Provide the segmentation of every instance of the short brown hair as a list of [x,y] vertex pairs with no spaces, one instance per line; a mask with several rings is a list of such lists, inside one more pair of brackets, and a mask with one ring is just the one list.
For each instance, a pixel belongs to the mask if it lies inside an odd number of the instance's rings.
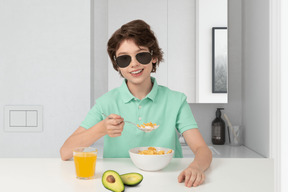
[[[153,32],[148,24],[142,20],[134,20],[132,21],[127,23],[123,25],[117,30],[114,33],[109,40],[107,44],[107,51],[109,55],[111,61],[115,70],[118,71],[118,67],[114,59],[114,56],[116,56],[116,52],[120,46],[121,43],[125,40],[132,39],[139,46],[143,46],[148,48],[150,52],[153,51],[153,59],[157,58],[157,63],[153,63],[153,67],[151,72],[156,72],[156,69],[160,62],[163,61],[163,53]],[[122,77],[121,73],[120,74]]]

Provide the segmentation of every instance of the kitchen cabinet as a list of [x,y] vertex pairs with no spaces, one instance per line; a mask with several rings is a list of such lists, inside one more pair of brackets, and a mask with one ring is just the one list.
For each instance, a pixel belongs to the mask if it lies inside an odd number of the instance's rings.
[[[155,33],[161,47],[164,53],[164,62],[160,63],[159,68],[156,73],[151,75],[157,78],[158,84],[166,86],[173,90],[179,91],[186,94],[188,103],[228,103],[228,93],[212,93],[212,27],[227,27],[227,0],[193,0],[195,1],[187,0],[176,1],[160,0],[156,1],[148,0],[108,0],[108,37],[122,25],[132,20],[141,19],[147,22]],[[108,90],[121,86],[122,78],[113,68],[108,60]]]
[[[212,75],[213,71],[212,66],[212,46],[213,42],[212,35],[212,27],[227,27],[228,9],[227,0],[196,0],[196,57],[196,87],[196,103],[228,103],[228,93],[212,93]],[[230,64],[227,62],[227,72]],[[229,26],[228,29],[229,32]]]
[[[160,63],[159,67],[156,73],[152,73],[152,76],[156,77],[158,84],[163,85],[175,90],[185,93],[187,96],[187,101],[190,103],[195,103],[195,85],[196,81],[195,66],[195,16],[195,1],[185,0],[177,1],[159,0],[155,1],[151,0],[140,0],[136,1],[132,0],[109,0],[108,5],[108,37],[122,25],[132,20],[141,19],[147,22],[155,33],[164,54],[164,62]],[[108,90],[121,86],[122,79],[118,73],[113,68],[110,61],[108,61]]]

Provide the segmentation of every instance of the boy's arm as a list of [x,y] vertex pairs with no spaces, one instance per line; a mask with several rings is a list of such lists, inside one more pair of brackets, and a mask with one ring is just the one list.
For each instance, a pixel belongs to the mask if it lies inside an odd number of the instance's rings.
[[75,130],[75,131],[64,143],[60,150],[60,155],[62,160],[68,160],[72,158],[73,156],[73,149],[77,147],[87,147],[91,145],[103,136],[105,135],[104,132],[101,131],[101,129],[97,129],[98,126],[101,126],[102,123],[100,121],[99,123],[89,129],[86,129],[80,126],[79,128]]
[[77,147],[87,147],[91,145],[102,137],[106,135],[108,135],[111,137],[116,137],[121,136],[123,129],[124,124],[123,120],[124,119],[119,116],[114,114],[109,115],[114,119],[109,119],[107,118],[101,121],[90,128],[86,129],[80,126],[64,143],[60,150],[60,155],[62,160],[68,160],[72,158],[73,156],[73,149]]
[[189,146],[195,155],[195,157],[192,163],[183,171],[181,173],[178,178],[179,183],[180,182],[185,181],[185,185],[188,187],[194,186],[194,187],[199,185],[203,183],[205,179],[204,171],[210,166],[212,159],[212,153],[210,149],[209,149],[201,135],[201,134],[198,129],[192,129],[185,131],[183,134],[184,137],[186,142]]

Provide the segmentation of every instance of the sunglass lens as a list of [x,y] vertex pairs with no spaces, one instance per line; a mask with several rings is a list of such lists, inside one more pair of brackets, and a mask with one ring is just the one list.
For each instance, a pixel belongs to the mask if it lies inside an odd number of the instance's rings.
[[151,59],[152,61],[152,57],[150,53],[148,52],[140,52],[142,53],[138,53],[136,56],[136,60],[137,59],[139,63],[143,64],[147,64],[150,63]]
[[123,68],[127,67],[130,63],[131,61],[131,57],[128,55],[123,55],[121,56],[120,56],[116,58],[116,62],[119,67]]

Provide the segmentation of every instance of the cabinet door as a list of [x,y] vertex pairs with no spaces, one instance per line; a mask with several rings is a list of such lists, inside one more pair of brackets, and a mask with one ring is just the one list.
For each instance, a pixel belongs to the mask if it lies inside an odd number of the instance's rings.
[[[158,84],[162,85],[167,86],[167,54],[168,56],[167,49],[167,0],[136,0],[109,0],[108,5],[108,37],[110,38],[113,33],[124,24],[130,21],[137,19],[141,19],[148,23],[151,27],[155,34],[158,40],[159,45],[162,49],[164,53],[164,62],[160,63],[159,67],[156,73],[152,73],[152,76],[156,77]],[[123,80],[119,73],[114,70],[110,60],[108,62],[108,90],[115,88],[120,86]]]
[[195,79],[196,81],[195,51],[195,1],[191,0],[179,0],[177,1],[168,1],[168,55],[169,53],[168,62],[168,87],[173,90],[179,91],[186,94],[188,103],[195,103]]
[[196,0],[197,13],[196,14],[196,30],[197,28],[196,37],[197,41],[196,48],[196,72],[197,76],[196,89],[196,103],[228,103],[228,93],[212,93],[212,30],[213,27],[227,27],[227,0]]

